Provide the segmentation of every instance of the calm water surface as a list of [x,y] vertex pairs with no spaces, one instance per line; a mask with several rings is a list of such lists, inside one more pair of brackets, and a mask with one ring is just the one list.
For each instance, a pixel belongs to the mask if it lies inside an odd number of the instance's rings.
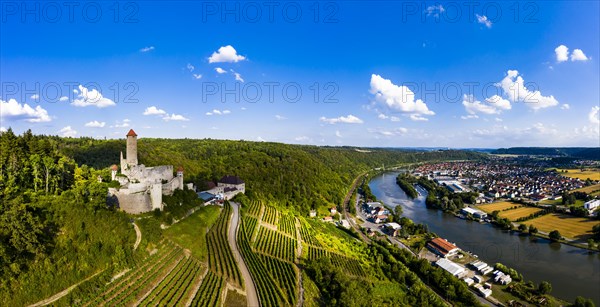
[[496,228],[491,225],[459,219],[449,214],[445,214],[438,210],[427,209],[425,205],[425,197],[421,195],[418,199],[412,200],[408,199],[405,193],[396,185],[395,180],[398,172],[390,172],[373,178],[369,185],[374,195],[390,207],[401,205],[403,209],[403,215],[418,223],[426,224],[430,230],[456,244],[462,249],[470,251],[489,264],[500,262],[519,271],[524,276],[525,280],[532,280],[537,284],[543,280],[551,282],[553,289],[552,294],[572,302],[577,295],[593,299],[596,305],[600,307],[600,253],[590,254],[586,251],[573,247],[556,243],[551,243],[547,240],[514,234]]

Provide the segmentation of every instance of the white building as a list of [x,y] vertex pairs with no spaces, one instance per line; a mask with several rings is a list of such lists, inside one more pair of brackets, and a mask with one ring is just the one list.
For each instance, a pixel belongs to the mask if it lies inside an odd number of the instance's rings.
[[600,206],[600,199],[594,199],[596,200],[591,200],[587,202],[584,203],[584,208],[590,212],[590,214]]
[[464,267],[445,258],[440,258],[435,264],[448,272],[452,275],[454,276],[459,277],[465,274],[466,270]]
[[487,213],[483,212],[484,211],[478,210],[470,207],[466,207],[461,210],[461,212],[466,215],[470,213],[473,217],[481,219],[485,219],[487,217]]

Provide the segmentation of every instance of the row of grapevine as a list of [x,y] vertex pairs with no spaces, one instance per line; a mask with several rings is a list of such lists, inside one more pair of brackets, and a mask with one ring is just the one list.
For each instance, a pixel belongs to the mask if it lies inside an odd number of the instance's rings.
[[262,205],[259,201],[255,200],[251,200],[253,201],[250,201],[250,204],[246,213],[255,217],[260,217],[260,213]]
[[157,270],[163,266],[161,264],[167,263],[182,254],[182,249],[175,247],[170,243],[169,246],[161,249],[158,253],[148,258],[146,262],[135,270],[130,272],[116,281],[107,285],[99,291],[101,293],[93,298],[95,299],[84,304],[82,306],[97,305],[104,301],[112,299],[128,288],[130,284],[136,283],[144,277],[144,275]]
[[255,248],[260,251],[281,259],[292,262],[294,262],[296,257],[295,254],[297,246],[296,244],[296,240],[277,232],[264,227],[260,227],[259,232],[257,239],[255,243]]
[[294,216],[288,213],[289,214],[282,214],[279,220],[278,228],[277,229],[293,237],[294,239],[296,236],[296,224]]
[[277,285],[272,276],[268,272],[266,265],[259,256],[259,255],[253,252],[250,243],[250,239],[246,235],[247,231],[243,228],[249,226],[242,223],[240,231],[238,231],[238,245],[246,263],[255,283],[261,305],[266,307],[292,305],[291,303],[286,300],[285,295]]
[[193,258],[187,256],[187,259],[180,262],[176,268],[169,273],[152,291],[141,303],[141,305],[152,305],[161,300],[167,299],[168,302],[174,294],[172,290],[178,290],[181,284],[183,284],[189,278],[191,281],[200,267]]
[[127,288],[116,296],[107,301],[106,305],[112,306],[119,305],[125,305],[132,304],[145,295],[153,286],[155,284],[164,278],[184,257],[180,248],[176,258],[172,258],[160,264],[160,267],[146,273],[134,283],[130,284]]
[[262,219],[263,222],[273,225],[277,225],[277,222],[279,213],[275,207],[268,205],[266,205]]
[[190,306],[216,307],[221,305],[220,302],[221,298],[220,298],[222,290],[225,284],[225,282],[223,278],[209,270],[202,282]]
[[311,227],[304,221],[303,220],[299,220],[301,225],[300,230],[300,234],[302,238],[303,241],[308,244],[319,247],[322,246],[316,238],[313,233],[313,231]]
[[214,272],[223,276],[233,284],[243,287],[243,284],[240,272],[235,262],[227,237],[229,226],[229,222],[232,211],[231,206],[226,202],[222,211],[216,222],[207,234],[209,268]]
[[358,260],[341,255],[308,245],[307,244],[303,250],[303,257],[304,257],[310,260],[315,260],[320,258],[325,257],[329,258],[333,266],[339,267],[347,273],[356,276],[361,277],[366,275],[359,261]]
[[251,239],[253,237],[255,228],[256,228],[257,222],[258,222],[256,218],[249,216],[242,216],[242,223],[247,225],[249,226],[244,228],[246,231],[246,236]]
[[276,280],[280,287],[287,295],[288,301],[294,305],[296,301],[297,285],[297,274],[293,264],[283,261],[279,260],[275,258],[263,255],[261,257],[266,265],[272,277]]

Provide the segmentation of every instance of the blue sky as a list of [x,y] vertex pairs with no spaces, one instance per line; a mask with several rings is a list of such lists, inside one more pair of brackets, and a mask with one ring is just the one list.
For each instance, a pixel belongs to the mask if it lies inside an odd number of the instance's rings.
[[120,138],[132,127],[141,137],[240,139],[321,145],[467,147],[545,146],[600,146],[598,111],[600,100],[600,40],[599,2],[595,1],[505,1],[457,2],[409,1],[279,2],[275,7],[266,2],[209,1],[77,2],[16,2],[2,2],[0,38],[1,128],[22,132],[30,127],[35,133]]

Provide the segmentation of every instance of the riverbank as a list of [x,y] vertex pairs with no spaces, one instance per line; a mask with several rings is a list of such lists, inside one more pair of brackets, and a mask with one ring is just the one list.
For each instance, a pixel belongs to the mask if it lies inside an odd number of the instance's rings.
[[381,201],[391,206],[403,206],[403,215],[417,223],[426,224],[430,230],[478,256],[482,260],[488,263],[495,263],[499,262],[515,269],[537,284],[543,281],[548,281],[554,286],[553,295],[573,302],[577,296],[590,297],[596,304],[600,304],[600,295],[597,291],[597,286],[600,282],[600,255],[596,253],[590,254],[585,250],[567,245],[553,243],[542,235],[534,237],[524,236],[517,232],[512,232],[500,229],[489,224],[481,224],[477,222],[459,219],[437,210],[427,209],[424,194],[411,201],[396,184],[396,177],[399,172],[389,172],[371,179],[369,186],[376,197]]

